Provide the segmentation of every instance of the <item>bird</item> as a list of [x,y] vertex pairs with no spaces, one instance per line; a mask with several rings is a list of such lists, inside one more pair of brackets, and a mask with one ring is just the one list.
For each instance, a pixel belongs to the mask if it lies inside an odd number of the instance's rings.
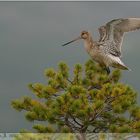
[[98,29],[99,33],[99,40],[97,41],[93,40],[93,38],[90,32],[91,31],[82,31],[79,37],[78,37],[73,40],[62,45],[63,46],[65,46],[69,44],[78,40],[83,39],[84,41],[84,45],[85,49],[92,59],[93,60],[98,63],[103,67],[104,67],[108,75],[109,73],[110,75],[110,67],[119,68],[117,69],[126,70],[130,70],[122,61],[121,59],[122,55],[122,51],[121,51],[124,35],[125,33],[136,30],[140,29],[140,18],[119,18],[110,21],[104,25],[99,27]]

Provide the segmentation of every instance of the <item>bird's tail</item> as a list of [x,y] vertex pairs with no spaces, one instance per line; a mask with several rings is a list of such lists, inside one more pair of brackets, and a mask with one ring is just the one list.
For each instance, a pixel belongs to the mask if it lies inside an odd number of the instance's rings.
[[131,69],[127,67],[127,66],[123,64],[122,66],[122,64],[118,64],[118,68],[122,69],[123,70],[127,70],[131,71]]
[[126,66],[121,60],[119,63],[115,63],[113,66],[113,67],[118,68],[123,70],[127,70],[131,71],[131,69]]

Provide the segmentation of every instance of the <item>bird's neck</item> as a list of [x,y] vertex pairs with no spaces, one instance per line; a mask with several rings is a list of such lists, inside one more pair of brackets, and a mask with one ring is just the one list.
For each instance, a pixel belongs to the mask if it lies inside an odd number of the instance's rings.
[[87,52],[89,53],[91,50],[92,49],[94,48],[94,42],[91,36],[90,37],[84,40],[84,46]]

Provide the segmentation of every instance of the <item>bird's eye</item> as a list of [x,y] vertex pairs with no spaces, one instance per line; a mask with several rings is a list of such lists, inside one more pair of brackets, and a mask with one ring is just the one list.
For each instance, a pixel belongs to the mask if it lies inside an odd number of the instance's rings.
[[82,38],[85,39],[89,36],[88,35],[87,32],[82,32],[81,35]]
[[84,31],[82,34],[83,35],[85,35]]

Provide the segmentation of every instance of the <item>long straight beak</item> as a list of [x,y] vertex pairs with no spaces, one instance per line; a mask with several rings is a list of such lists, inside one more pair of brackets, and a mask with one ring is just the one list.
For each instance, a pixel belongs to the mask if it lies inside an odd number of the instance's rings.
[[66,46],[67,45],[80,39],[81,39],[83,38],[79,37],[75,39],[62,45],[62,46]]

